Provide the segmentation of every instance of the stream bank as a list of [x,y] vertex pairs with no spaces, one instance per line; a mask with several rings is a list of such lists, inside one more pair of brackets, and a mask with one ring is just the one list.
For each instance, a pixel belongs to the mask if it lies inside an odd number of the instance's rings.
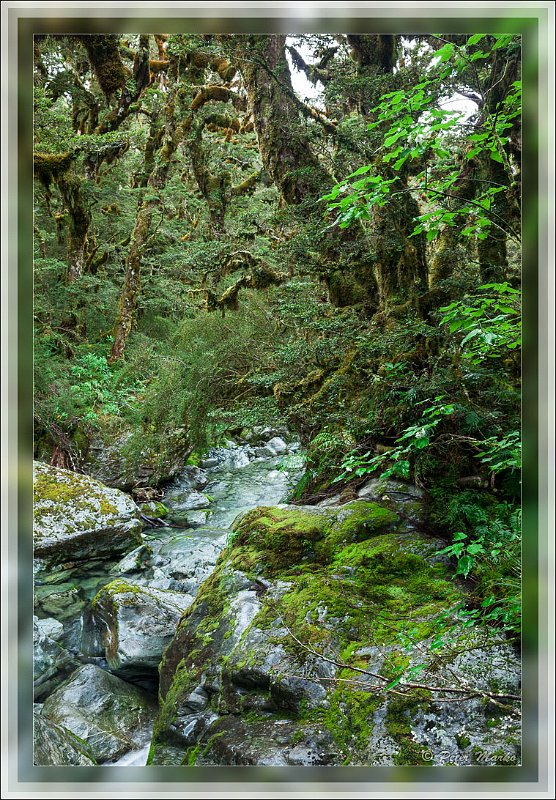
[[[129,496],[88,477],[35,462],[35,593],[34,644],[35,703],[37,742],[35,757],[40,764],[109,763],[145,763],[156,706],[159,663],[164,649],[170,642],[182,612],[191,604],[200,585],[209,576],[229,534],[228,526],[238,514],[263,502],[283,501],[302,465],[297,443],[288,443],[269,430],[264,445],[266,451],[247,443],[228,442],[226,447],[213,449],[201,467],[184,467],[178,477],[165,488],[165,527],[144,527],[140,509]],[[91,715],[100,721],[98,728],[91,725]],[[94,748],[87,743],[91,739],[102,744]],[[135,714],[125,713],[130,705]],[[267,446],[275,438],[274,448]]]
[[[296,447],[273,435],[266,444],[232,443],[212,452],[199,467],[186,467],[165,492],[166,522],[189,526],[146,528],[137,536],[137,514],[126,497],[111,497],[120,517],[111,519],[107,502],[73,517],[89,526],[92,514],[114,533],[95,532],[104,552],[94,553],[82,534],[74,536],[74,561],[60,563],[56,553],[37,562],[37,750],[41,763],[298,766],[472,764],[518,764],[520,755],[519,656],[497,630],[461,624],[442,627],[443,612],[465,601],[466,587],[453,581],[448,558],[439,553],[445,543],[425,531],[423,493],[404,482],[370,479],[349,503],[333,497],[316,506],[294,506],[283,503],[302,466]],[[62,508],[50,509],[53,518],[70,508],[71,490],[64,490]],[[128,551],[121,557],[120,527],[129,530]],[[100,489],[90,483],[87,501]],[[72,480],[57,470],[56,481]]]

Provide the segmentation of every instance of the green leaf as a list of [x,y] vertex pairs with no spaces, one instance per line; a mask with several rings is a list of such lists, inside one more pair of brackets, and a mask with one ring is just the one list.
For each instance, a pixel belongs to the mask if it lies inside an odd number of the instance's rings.
[[476,44],[481,41],[481,40],[487,36],[487,34],[473,34],[468,40],[466,44],[466,46],[470,46]]
[[389,147],[393,144],[403,135],[402,132],[398,132],[394,134],[387,137],[384,141],[384,145],[385,147]]
[[400,683],[403,678],[405,673],[401,673],[397,678],[385,687],[384,691],[388,691]]
[[470,571],[473,564],[473,558],[468,555],[464,555],[459,558],[457,568],[456,575],[461,574],[466,578]]
[[373,167],[373,165],[366,165],[359,168],[354,172],[347,177],[351,178],[359,175],[368,173]]
[[440,58],[440,63],[444,62],[451,58],[454,50],[454,45],[451,43],[447,43],[437,51],[436,50],[435,57]]

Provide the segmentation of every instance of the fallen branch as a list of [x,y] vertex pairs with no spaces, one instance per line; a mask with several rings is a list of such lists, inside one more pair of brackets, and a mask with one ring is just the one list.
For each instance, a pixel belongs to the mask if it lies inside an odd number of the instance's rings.
[[[486,692],[475,687],[471,687],[467,689],[452,687],[432,686],[425,684],[410,682],[403,682],[403,688],[414,689],[421,689],[433,692],[464,695],[468,698],[479,696],[494,702],[498,699],[509,699],[521,701],[521,696],[512,694],[504,693]],[[370,671],[331,659],[319,653],[299,640],[287,625],[282,617],[279,613],[279,618],[289,634],[300,647],[315,656],[342,669],[346,669],[381,680],[388,684],[392,682],[392,679]],[[386,687],[380,687],[383,691],[388,693],[394,691]]]

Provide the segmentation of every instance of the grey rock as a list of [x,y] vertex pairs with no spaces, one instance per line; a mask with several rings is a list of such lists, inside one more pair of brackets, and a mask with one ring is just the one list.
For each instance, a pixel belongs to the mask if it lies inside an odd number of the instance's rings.
[[52,689],[74,669],[78,666],[77,660],[60,642],[64,633],[64,627],[62,623],[54,619],[39,619],[35,616],[33,620],[33,643],[34,647],[33,664],[34,688],[34,700],[44,699]]
[[149,568],[149,562],[152,556],[152,549],[149,545],[145,543],[136,548],[129,553],[115,565],[111,568],[110,572],[116,574],[132,574],[142,572]]
[[171,520],[173,524],[185,528],[195,528],[204,526],[209,522],[211,515],[210,510],[193,510],[186,512],[173,512],[171,516]]
[[273,453],[280,455],[287,452],[288,446],[286,442],[282,438],[275,436],[267,442],[266,446],[275,452]]
[[86,599],[80,587],[71,582],[58,584],[42,585],[38,583],[35,587],[35,605],[43,613],[51,615],[58,620],[67,620],[79,616],[86,604]]
[[206,707],[209,701],[209,696],[203,687],[200,684],[194,691],[189,694],[186,700],[185,707],[193,713],[203,711]]
[[53,467],[40,462],[34,462],[34,553],[46,564],[54,564],[63,561],[83,561],[92,557],[107,558],[130,549],[139,544],[142,524],[139,518],[139,511],[133,500],[122,492],[108,487],[89,477]]
[[94,758],[100,763],[116,758],[133,749],[143,746],[147,742],[156,709],[154,702],[140,689],[93,665],[85,665],[77,670],[52,694],[45,701],[41,714],[58,725],[64,727],[88,744]]
[[34,764],[38,766],[93,766],[97,763],[90,747],[85,742],[68,730],[38,713],[34,713],[33,718],[34,746]]
[[103,645],[106,659],[111,670],[126,676],[140,675],[157,669],[165,649],[173,637],[177,623],[183,612],[193,601],[193,596],[128,583],[122,580],[116,580],[104,587],[93,600],[93,617]]
[[128,491],[138,486],[155,487],[169,480],[183,470],[185,461],[190,450],[186,430],[182,428],[176,428],[165,435],[163,448],[151,449],[146,443],[140,451],[127,447],[132,437],[132,429],[115,432],[111,430],[102,430],[93,436],[83,462],[85,471],[108,486]]
[[172,512],[176,510],[183,511],[203,509],[209,507],[210,501],[205,495],[195,490],[191,490],[177,495],[167,497],[167,505],[171,508]]
[[253,451],[256,458],[272,458],[276,456],[276,452],[272,448],[267,445],[259,447],[255,447]]

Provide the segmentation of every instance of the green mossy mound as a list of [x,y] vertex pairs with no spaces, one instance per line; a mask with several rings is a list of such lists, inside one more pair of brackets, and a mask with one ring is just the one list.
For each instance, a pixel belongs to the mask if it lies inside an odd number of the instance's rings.
[[92,557],[109,558],[115,554],[124,552],[140,545],[142,524],[139,518],[139,510],[131,498],[118,490],[110,488],[87,476],[50,466],[41,462],[34,462],[34,509],[34,554],[49,564],[71,561],[84,561]]
[[[210,578],[203,584],[192,607],[184,615],[160,666],[161,709],[154,731],[149,764],[264,764],[269,765],[424,764],[435,741],[425,722],[434,713],[435,729],[445,727],[444,744],[454,763],[472,763],[457,743],[465,736],[488,752],[503,741],[486,725],[486,706],[482,698],[452,704],[437,703],[428,689],[417,688],[398,694],[385,693],[383,688],[412,666],[424,664],[419,680],[424,686],[453,683],[449,670],[460,672],[489,692],[502,675],[503,691],[515,690],[519,664],[507,645],[462,630],[454,639],[448,660],[431,647],[438,615],[463,597],[437,553],[443,543],[423,534],[403,529],[392,511],[377,504],[360,501],[333,508],[292,507],[256,508],[236,522],[228,545]],[[504,744],[508,755],[515,758],[514,744]]]

